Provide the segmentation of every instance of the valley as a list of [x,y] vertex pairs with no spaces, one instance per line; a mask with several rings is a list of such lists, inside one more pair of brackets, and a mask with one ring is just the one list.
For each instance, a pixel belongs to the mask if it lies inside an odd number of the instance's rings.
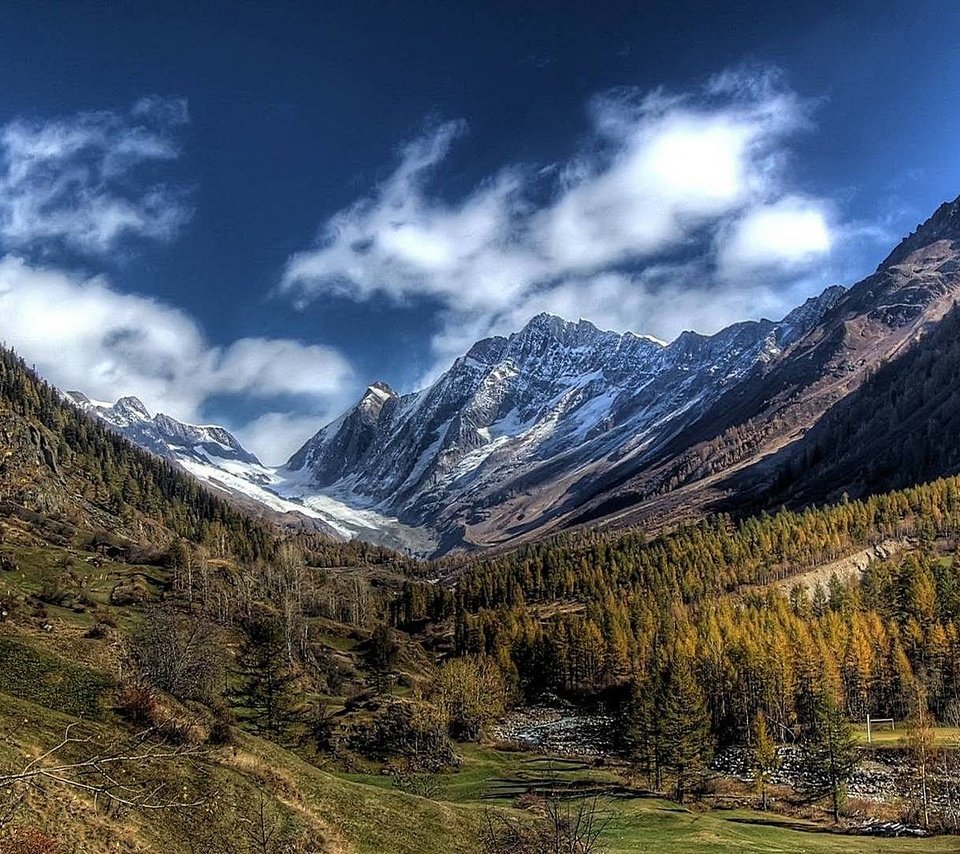
[[[300,851],[484,851],[497,842],[485,832],[539,833],[541,816],[601,797],[603,846],[614,853],[681,843],[688,849],[933,851],[950,850],[951,838],[895,839],[888,834],[920,832],[917,818],[903,820],[917,794],[889,782],[865,753],[846,790],[840,835],[833,832],[819,792],[809,792],[790,771],[770,778],[773,812],[759,812],[749,736],[751,709],[761,709],[787,745],[804,744],[809,690],[842,690],[854,721],[867,709],[890,711],[913,736],[909,673],[924,674],[931,711],[949,718],[956,677],[953,556],[960,527],[960,487],[954,478],[861,502],[745,520],[716,519],[664,534],[575,532],[512,552],[428,567],[363,542],[339,543],[313,531],[273,533],[198,489],[178,471],[115,438],[7,357],[2,377],[9,449],[0,472],[6,485],[0,544],[0,679],[11,832],[49,833],[68,813],[74,850],[195,850],[227,835],[231,851],[265,832]],[[667,687],[679,697],[681,721],[697,722],[691,738],[650,728],[645,702]],[[564,732],[560,738],[530,738],[510,722],[546,691],[563,699],[568,711],[539,713],[532,728]],[[100,771],[73,771],[84,755],[131,742],[122,785]],[[199,515],[140,516],[154,488],[181,495]],[[937,827],[950,827],[953,771],[929,776]],[[703,694],[676,679],[683,660],[700,670]],[[28,788],[15,781],[19,768],[51,769]],[[934,747],[941,763],[953,762],[952,730]],[[100,480],[90,477],[88,459],[108,459],[115,451]],[[668,752],[682,745],[690,764],[682,773]],[[137,491],[117,473],[138,465]],[[841,577],[836,568],[852,558],[859,573]],[[67,731],[80,738],[47,755]],[[32,432],[14,426],[41,412]],[[670,644],[671,658],[657,658],[657,643]],[[575,710],[584,703],[598,709],[585,719]],[[682,784],[678,805],[662,800]],[[663,725],[675,715],[666,693]],[[479,706],[467,699],[482,684]],[[74,758],[57,766],[61,750]]]
[[943,854],[960,851],[960,127],[960,4],[933,0],[782,4],[743,0],[600,3],[112,3],[4,3],[0,21],[0,430],[0,854]]

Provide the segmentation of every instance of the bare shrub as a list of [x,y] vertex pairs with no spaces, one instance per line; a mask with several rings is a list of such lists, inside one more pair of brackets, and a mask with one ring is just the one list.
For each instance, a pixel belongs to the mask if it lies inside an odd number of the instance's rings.
[[412,762],[408,760],[402,760],[391,765],[388,770],[392,777],[394,787],[403,792],[427,798],[435,799],[441,794],[444,788],[444,780],[440,774],[421,771],[418,762]]
[[458,763],[459,759],[447,734],[446,724],[441,712],[437,708],[426,703],[401,701],[391,703],[374,717],[367,725],[354,727],[349,736],[349,746],[363,755],[383,760],[404,759],[416,765],[418,771],[435,772]]
[[208,701],[216,695],[223,681],[224,657],[213,626],[200,620],[166,611],[158,610],[147,615],[140,628],[131,639],[130,650],[131,657],[140,676],[151,685],[181,699]]
[[154,692],[147,686],[135,683],[122,685],[115,697],[115,707],[119,714],[132,723],[142,726],[155,726],[160,718],[160,706],[159,701]]
[[485,814],[480,836],[481,850],[486,854],[543,854],[550,851],[559,854],[600,854],[607,850],[601,839],[610,819],[599,797],[579,798],[565,798],[554,796],[544,801],[544,816],[538,819],[516,819],[491,810]]

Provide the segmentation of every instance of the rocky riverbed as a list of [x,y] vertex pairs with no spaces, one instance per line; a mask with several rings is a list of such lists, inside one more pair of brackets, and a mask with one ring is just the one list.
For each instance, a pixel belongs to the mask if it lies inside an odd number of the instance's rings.
[[529,750],[575,757],[597,757],[611,753],[613,718],[601,713],[588,713],[557,701],[556,703],[526,706],[514,710],[494,728],[493,735],[499,740],[515,743]]

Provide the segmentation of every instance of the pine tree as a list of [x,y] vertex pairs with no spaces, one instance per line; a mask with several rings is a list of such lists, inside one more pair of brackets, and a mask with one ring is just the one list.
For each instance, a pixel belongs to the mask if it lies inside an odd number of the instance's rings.
[[710,730],[710,719],[703,692],[697,680],[689,657],[677,650],[670,665],[660,708],[661,722],[660,727],[663,749],[663,765],[674,772],[676,779],[676,800],[681,803],[691,783],[703,774],[714,750]]
[[260,615],[250,619],[245,627],[245,638],[238,656],[238,663],[242,680],[241,699],[251,713],[251,717],[257,726],[272,732],[279,732],[292,716],[295,705],[294,686],[296,676],[289,664],[284,631],[281,621],[275,615]]
[[626,757],[635,770],[645,775],[648,782],[654,789],[659,790],[662,784],[662,739],[660,725],[660,717],[657,711],[657,699],[660,693],[655,680],[648,674],[639,674],[631,681],[630,694],[625,706],[621,730],[623,734]]
[[852,727],[830,691],[825,691],[819,698],[812,727],[806,742],[803,760],[808,789],[815,796],[830,796],[834,821],[838,824],[840,808],[844,799],[846,784],[858,762],[855,736]]

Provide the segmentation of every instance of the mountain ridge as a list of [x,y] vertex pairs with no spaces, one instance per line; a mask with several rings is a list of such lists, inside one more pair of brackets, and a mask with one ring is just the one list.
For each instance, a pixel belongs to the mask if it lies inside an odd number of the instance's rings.
[[304,474],[315,487],[344,495],[359,495],[413,523],[426,526],[440,518],[439,533],[455,543],[457,527],[467,528],[512,490],[526,491],[564,474],[562,460],[573,455],[572,469],[583,466],[585,446],[590,448],[587,462],[595,464],[606,456],[640,452],[643,446],[664,440],[694,410],[745,375],[757,362],[773,359],[800,338],[845,291],[835,285],[795,309],[779,322],[764,320],[739,322],[711,336],[686,331],[668,345],[640,334],[602,331],[587,320],[570,321],[545,313],[534,316],[518,333],[479,340],[428,388],[406,395],[391,394],[373,413],[369,410],[369,390],[355,407],[317,433],[291,459],[286,468]]
[[136,398],[92,409],[142,446],[150,445],[213,486],[286,514],[300,514],[339,536],[369,538],[423,555],[509,544],[578,524],[658,526],[716,510],[770,490],[791,451],[817,422],[858,389],[881,366],[898,360],[947,314],[960,288],[960,198],[942,205],[882,261],[875,272],[848,289],[834,284],[777,320],[739,321],[709,336],[686,330],[669,344],[641,334],[604,331],[587,320],[568,321],[546,312],[535,316],[517,332],[478,340],[427,388],[401,395],[381,380],[370,384],[353,407],[319,430],[282,467],[265,467],[222,428],[186,426],[164,416],[150,416]]

